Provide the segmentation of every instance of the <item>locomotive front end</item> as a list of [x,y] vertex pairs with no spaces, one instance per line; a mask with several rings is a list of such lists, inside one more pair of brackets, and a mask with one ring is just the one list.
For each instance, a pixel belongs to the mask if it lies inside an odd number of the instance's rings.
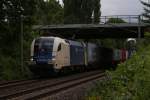
[[47,72],[51,70],[52,68],[53,70],[53,63],[55,59],[55,55],[54,57],[55,53],[53,52],[54,42],[54,38],[48,37],[39,37],[41,38],[34,39],[31,46],[31,54],[30,65],[29,69],[30,68],[32,72],[40,74],[38,73],[41,72]]

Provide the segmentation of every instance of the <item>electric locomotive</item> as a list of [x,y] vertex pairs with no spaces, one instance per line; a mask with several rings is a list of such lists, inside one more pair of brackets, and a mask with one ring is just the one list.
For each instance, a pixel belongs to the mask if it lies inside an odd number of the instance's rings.
[[64,39],[57,37],[40,37],[35,39],[34,39],[31,46],[31,56],[30,65],[29,67],[32,72],[36,74],[47,74],[44,72],[53,73],[57,73],[61,70],[66,67],[75,66],[82,66],[87,65],[86,56],[86,52],[85,54],[86,48],[86,47],[84,43],[82,42],[73,41]]

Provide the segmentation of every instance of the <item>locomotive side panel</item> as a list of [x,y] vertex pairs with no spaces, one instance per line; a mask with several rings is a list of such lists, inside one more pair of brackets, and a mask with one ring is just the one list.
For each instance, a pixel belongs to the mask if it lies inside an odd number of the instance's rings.
[[69,48],[70,50],[69,45],[62,43],[60,43],[58,47],[58,50],[55,52],[57,52],[56,55],[56,61],[54,67],[57,69],[62,69],[63,67],[70,66],[70,52]]
[[71,66],[75,66],[84,65],[85,63],[85,57],[84,52],[84,48],[82,44],[83,43],[73,41],[69,41],[70,45],[70,64]]

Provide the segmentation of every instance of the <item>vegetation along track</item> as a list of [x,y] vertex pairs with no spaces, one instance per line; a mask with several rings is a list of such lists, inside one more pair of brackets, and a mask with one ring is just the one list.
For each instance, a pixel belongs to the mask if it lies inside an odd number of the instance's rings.
[[87,72],[78,74],[65,77],[49,79],[41,80],[29,84],[25,84],[8,88],[5,88],[1,89],[0,94],[0,99],[5,100],[9,99],[24,100],[22,99],[34,100],[36,99],[45,97],[59,92],[69,88],[74,87],[83,83],[100,78],[102,78],[104,76],[104,72],[100,71],[93,71],[91,72]]

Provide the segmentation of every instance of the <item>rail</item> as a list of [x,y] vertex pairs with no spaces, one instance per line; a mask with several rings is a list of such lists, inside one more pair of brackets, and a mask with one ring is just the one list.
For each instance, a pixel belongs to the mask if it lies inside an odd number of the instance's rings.
[[35,99],[47,97],[47,95],[51,95],[59,92],[64,90],[65,89],[73,87],[81,84],[82,83],[83,83],[94,80],[100,78],[104,77],[106,75],[101,71],[93,71],[91,72],[87,72],[79,74],[66,77],[59,78],[53,79],[40,80],[34,83],[35,82],[28,84],[23,84],[18,86],[8,87],[8,88],[6,87],[2,89],[1,90],[0,95],[0,99],[4,100],[7,99],[15,99],[19,100],[28,99],[37,100]]

